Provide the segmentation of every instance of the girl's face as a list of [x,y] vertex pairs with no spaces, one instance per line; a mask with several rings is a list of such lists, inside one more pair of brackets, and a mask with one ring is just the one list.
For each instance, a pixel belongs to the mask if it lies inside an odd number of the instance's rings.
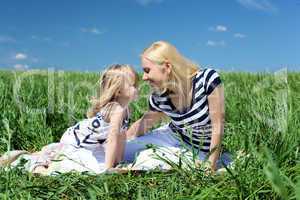
[[157,66],[159,65],[155,63],[148,59],[144,56],[142,56],[142,65],[144,73],[143,74],[143,80],[149,82],[150,86],[154,89],[158,89],[158,90],[163,88],[164,83],[166,83],[168,79],[170,71],[170,68],[164,63],[163,65]]
[[136,87],[135,86],[135,75],[132,71],[128,70],[127,69],[125,73],[124,71],[124,75],[125,79],[124,83],[120,92],[120,97],[125,98],[123,99],[128,99],[128,101],[133,101],[137,99],[138,97],[138,91]]

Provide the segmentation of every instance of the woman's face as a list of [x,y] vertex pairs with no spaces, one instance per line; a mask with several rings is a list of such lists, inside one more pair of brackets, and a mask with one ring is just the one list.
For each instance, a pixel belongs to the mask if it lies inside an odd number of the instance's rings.
[[165,82],[166,83],[168,81],[169,73],[170,73],[170,69],[168,69],[168,66],[164,63],[163,65],[159,65],[155,63],[143,56],[142,59],[142,65],[144,73],[143,74],[143,80],[149,82],[150,86],[155,89],[162,89]]

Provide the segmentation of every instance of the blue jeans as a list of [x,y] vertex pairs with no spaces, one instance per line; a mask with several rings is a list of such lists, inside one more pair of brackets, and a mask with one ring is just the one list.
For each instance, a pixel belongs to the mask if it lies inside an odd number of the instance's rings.
[[[127,162],[132,162],[140,151],[147,149],[147,145],[151,144],[155,146],[162,147],[171,147],[184,148],[182,141],[175,137],[175,133],[169,128],[168,124],[165,125],[160,127],[149,132],[142,136],[136,138],[127,142],[126,144],[124,156],[124,160]],[[221,168],[224,164],[225,166],[229,165],[232,161],[230,154],[226,152],[223,152],[217,161],[217,169]],[[203,161],[207,158],[208,154],[207,152],[199,151],[198,154],[198,158]],[[186,146],[191,148],[190,146],[186,145]]]

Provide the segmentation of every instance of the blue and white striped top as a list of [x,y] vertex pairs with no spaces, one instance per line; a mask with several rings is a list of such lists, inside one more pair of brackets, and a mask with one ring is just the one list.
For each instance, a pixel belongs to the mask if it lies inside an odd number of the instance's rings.
[[215,70],[207,68],[198,72],[192,79],[192,101],[190,107],[186,108],[179,112],[172,103],[169,95],[170,95],[169,91],[159,95],[155,93],[151,94],[149,98],[149,106],[150,110],[154,111],[163,112],[172,119],[169,126],[173,132],[179,133],[183,141],[190,145],[192,145],[196,148],[200,150],[205,152],[209,152],[211,137],[212,128],[211,127],[211,122],[209,114],[208,100],[207,98],[220,83],[221,85],[221,80],[219,74]]

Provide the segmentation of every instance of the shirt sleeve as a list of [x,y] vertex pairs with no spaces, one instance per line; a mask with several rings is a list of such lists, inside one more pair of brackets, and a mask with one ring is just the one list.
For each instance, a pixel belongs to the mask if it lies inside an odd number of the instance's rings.
[[158,112],[162,112],[158,106],[158,105],[153,94],[151,94],[148,101],[149,103],[148,102],[149,108],[150,111]]
[[204,76],[204,85],[205,91],[207,95],[210,95],[216,87],[222,83],[221,79],[218,73],[213,69],[206,69]]

